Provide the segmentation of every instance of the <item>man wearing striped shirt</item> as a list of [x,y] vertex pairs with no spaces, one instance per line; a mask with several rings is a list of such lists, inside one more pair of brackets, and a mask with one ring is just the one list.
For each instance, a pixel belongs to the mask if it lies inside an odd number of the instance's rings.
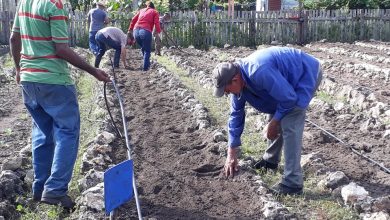
[[90,65],[68,47],[68,29],[66,12],[63,8],[61,0],[21,0],[15,19],[10,40],[11,50],[16,69],[16,81],[21,84],[24,103],[31,115],[33,124],[32,131],[32,147],[34,175],[33,190],[33,200],[55,205],[61,205],[66,208],[73,208],[74,202],[67,194],[68,188],[77,154],[79,142],[80,120],[76,90],[70,75],[70,71],[67,62],[86,71],[100,81],[109,81],[109,77],[105,72]]

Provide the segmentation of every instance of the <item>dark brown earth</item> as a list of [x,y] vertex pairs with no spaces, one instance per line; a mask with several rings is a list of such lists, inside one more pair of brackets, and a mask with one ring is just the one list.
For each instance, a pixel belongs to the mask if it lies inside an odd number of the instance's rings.
[[[132,71],[121,74],[118,81],[123,82],[125,86],[121,92],[125,98],[126,115],[129,119],[128,126],[132,140],[134,151],[135,170],[138,183],[143,216],[154,217],[161,219],[209,219],[214,218],[233,219],[237,218],[244,219],[254,219],[261,215],[261,206],[260,199],[255,192],[255,184],[247,180],[251,178],[251,174],[240,175],[232,181],[221,176],[224,160],[218,151],[218,145],[213,142],[210,130],[198,130],[194,119],[189,112],[181,109],[181,104],[174,97],[174,91],[169,85],[171,81],[170,77],[159,77],[154,70],[148,72]],[[118,217],[123,220],[135,215],[134,202],[128,205],[120,208]],[[139,59],[133,65],[137,67],[141,64]],[[126,159],[124,152],[121,159]]]
[[[155,64],[149,72],[142,72],[137,69],[142,64],[137,50],[132,50],[130,55],[133,59],[132,70],[117,70],[118,81],[125,106],[125,113],[134,154],[135,172],[143,217],[162,219],[261,219],[263,206],[260,193],[256,192],[258,185],[254,184],[256,177],[252,172],[242,172],[233,179],[226,180],[221,174],[225,158],[220,149],[225,144],[213,142],[213,130],[219,128],[216,124],[211,128],[199,130],[191,113],[182,109],[182,105],[175,97],[174,93],[178,87],[185,87],[169,75],[159,74]],[[314,106],[309,109],[307,118],[331,132],[346,142],[347,146],[325,138],[322,131],[308,123],[306,124],[303,154],[316,152],[324,165],[317,169],[338,170],[342,171],[353,181],[366,188],[372,197],[390,196],[390,175],[381,170],[376,166],[352,152],[348,147],[365,142],[371,146],[370,150],[363,153],[388,168],[390,168],[390,140],[381,136],[383,132],[375,129],[369,132],[360,132],[360,124],[352,123],[357,118],[366,117],[358,112],[351,118],[339,118],[339,113],[335,113],[323,106]],[[389,58],[389,50],[380,50],[353,44],[329,43],[318,43],[303,47],[298,47],[321,59],[332,60],[331,64],[323,65],[325,77],[334,79],[341,84],[373,91],[379,101],[386,103],[390,102],[389,81],[373,77],[363,77],[354,71],[345,68],[345,64],[352,64],[356,63],[377,65],[383,68],[390,68],[390,64],[353,57],[350,53],[358,51],[370,55],[374,55]],[[30,118],[23,116],[27,113],[23,106],[19,88],[12,82],[1,82],[0,87],[1,100],[0,105],[0,166],[4,159],[17,154],[20,149],[27,145],[30,138]],[[252,53],[253,49],[243,48],[213,49],[207,52],[190,49],[184,49],[185,53],[177,50],[170,50],[173,54],[183,57],[188,61],[187,65],[210,72],[218,62],[244,57]],[[117,214],[118,219],[135,219],[137,216],[134,199],[120,208]],[[126,159],[127,154],[123,142],[119,141],[114,160],[118,163]],[[330,53],[317,48],[344,48],[346,53]],[[386,43],[375,42],[369,45],[382,45],[386,48],[390,48]],[[221,58],[221,54],[227,54],[227,57]],[[254,155],[257,159],[261,155]]]
[[[0,76],[0,138],[0,166],[6,158],[17,155],[20,150],[28,144],[31,130],[31,121],[29,117],[28,113],[24,106],[22,99],[21,91],[19,87],[16,82],[5,77]],[[4,73],[8,73],[12,72],[12,68],[8,68],[4,66],[4,60],[0,59],[0,71]],[[5,56],[3,56],[2,58],[5,59]]]
[[[323,106],[310,107],[307,114],[307,118],[343,140],[347,144],[340,144],[334,139],[329,143],[324,143],[320,130],[307,123],[305,132],[315,136],[310,139],[304,139],[304,145],[303,154],[317,152],[327,168],[334,171],[339,170],[344,172],[351,180],[356,182],[364,187],[369,191],[371,196],[378,197],[390,194],[390,174],[383,171],[376,166],[352,152],[349,147],[365,143],[372,148],[362,153],[367,156],[378,162],[389,169],[390,165],[390,142],[389,138],[382,138],[384,131],[380,129],[367,132],[363,132],[359,130],[361,124],[354,123],[354,120],[366,117],[358,112],[354,113],[352,118],[346,119],[338,118],[338,114],[333,113],[330,109]],[[357,53],[361,53],[371,56],[389,59],[389,54],[390,46],[388,43],[378,42],[371,43],[367,42],[367,47],[359,46],[355,44],[339,43],[314,43],[304,47],[294,46],[307,52],[322,60],[326,60],[331,63],[323,65],[324,77],[333,79],[341,85],[339,86],[349,85],[356,89],[363,90],[372,91],[379,102],[390,103],[390,86],[389,80],[384,80],[376,76],[366,77],[361,76],[366,72],[364,68],[357,70],[351,70],[345,67],[348,64],[360,64],[364,66],[368,64],[376,65],[383,69],[390,68],[390,64],[378,61],[380,59],[370,60],[362,58],[357,58],[351,55]],[[216,63],[223,61],[231,61],[237,58],[242,58],[255,51],[248,48],[236,48],[234,49],[214,49],[205,55],[202,51],[187,49],[183,52],[177,50],[172,53],[178,56],[184,56],[189,66],[198,68],[210,73],[214,67]],[[345,51],[341,55],[317,48],[325,48]],[[227,53],[227,57],[220,56]],[[383,50],[379,50],[378,47],[383,47]]]

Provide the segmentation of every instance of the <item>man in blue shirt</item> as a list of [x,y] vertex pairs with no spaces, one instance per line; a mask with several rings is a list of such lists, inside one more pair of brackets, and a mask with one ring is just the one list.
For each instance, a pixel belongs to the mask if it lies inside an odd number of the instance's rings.
[[90,49],[94,55],[98,55],[98,47],[95,38],[96,34],[100,29],[104,28],[105,24],[109,24],[109,19],[107,14],[105,10],[105,3],[101,1],[100,1],[96,3],[96,8],[90,10],[87,15],[88,19],[89,29],[89,45]]
[[265,130],[268,141],[268,147],[265,152],[262,159],[255,164],[255,169],[276,169],[280,160],[282,146],[285,145],[284,150],[285,162],[283,180],[272,188],[275,194],[302,194],[303,180],[300,163],[302,140],[306,110],[316,90],[322,79],[322,74],[319,61],[315,58],[298,49],[283,47],[272,47],[257,51],[235,63],[220,63],[213,71],[214,95],[218,97],[231,93],[231,112],[228,124],[229,141],[228,153],[225,165],[225,176],[233,176],[238,169],[238,153],[241,142],[240,137],[244,129],[245,115],[245,103],[247,102],[257,110],[270,115],[268,124]]

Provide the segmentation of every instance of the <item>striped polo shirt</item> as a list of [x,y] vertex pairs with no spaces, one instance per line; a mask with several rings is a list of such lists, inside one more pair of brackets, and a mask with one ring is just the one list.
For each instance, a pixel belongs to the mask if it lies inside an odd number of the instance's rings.
[[21,68],[21,81],[36,82],[50,84],[69,85],[73,84],[70,74],[70,70],[66,61],[57,56],[55,52],[55,43],[68,43],[68,33],[67,16],[62,4],[61,0],[21,0],[15,19],[12,31],[20,33],[21,37],[22,45],[20,66]]

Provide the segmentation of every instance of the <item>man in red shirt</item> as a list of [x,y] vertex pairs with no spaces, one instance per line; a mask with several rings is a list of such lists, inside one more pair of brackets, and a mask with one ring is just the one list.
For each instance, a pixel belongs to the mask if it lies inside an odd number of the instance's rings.
[[136,43],[140,45],[143,56],[143,71],[149,70],[150,64],[150,59],[152,43],[152,33],[154,26],[158,35],[161,31],[159,19],[159,15],[158,11],[154,9],[154,4],[149,1],[146,3],[146,8],[140,10],[133,18],[130,24],[128,31],[128,35],[131,39],[132,35],[136,39]]

